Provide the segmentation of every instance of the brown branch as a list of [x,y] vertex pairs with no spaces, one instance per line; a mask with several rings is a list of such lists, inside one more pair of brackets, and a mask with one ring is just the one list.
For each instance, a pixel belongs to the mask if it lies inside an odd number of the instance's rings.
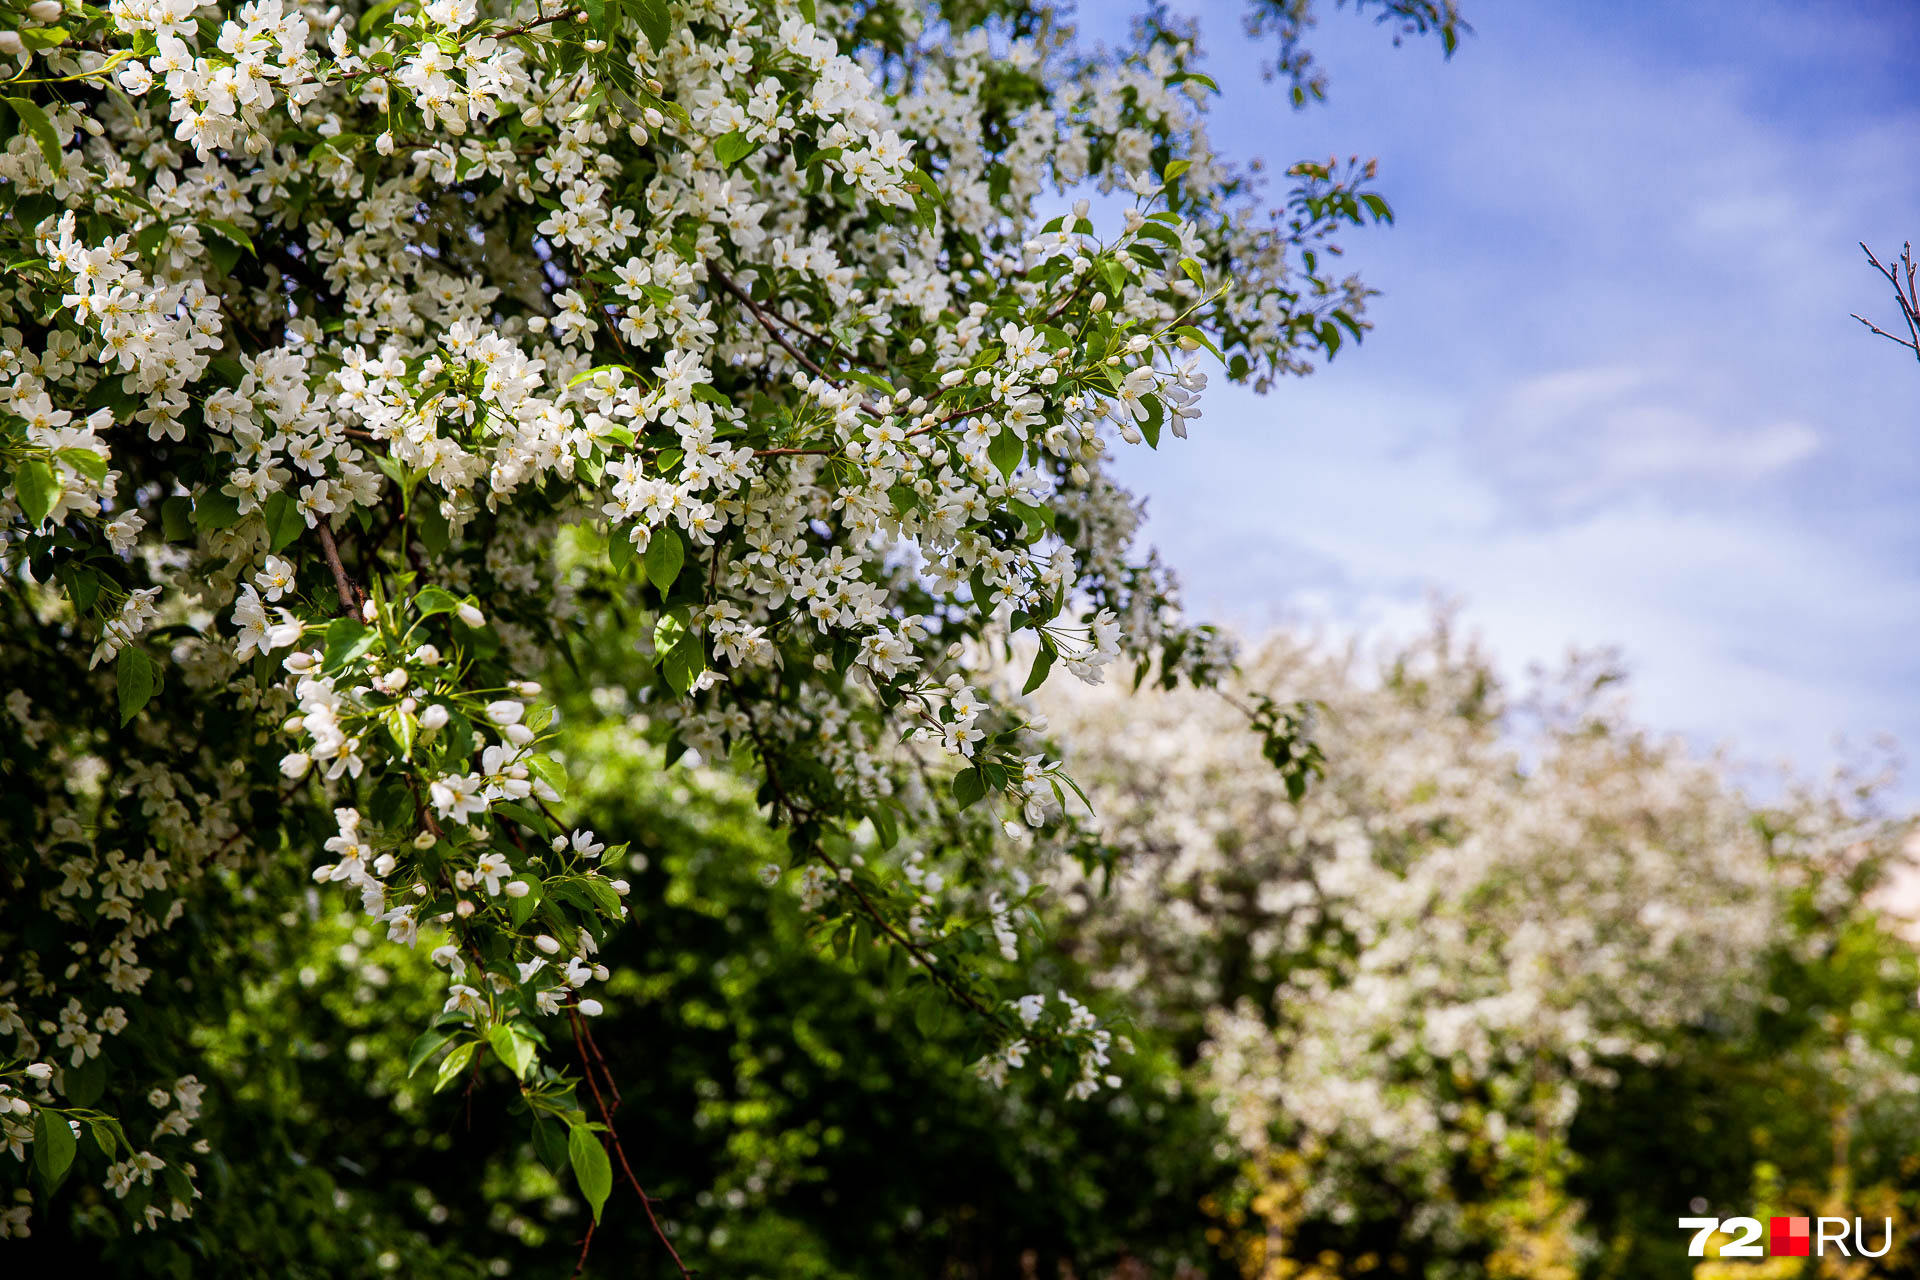
[[315,529],[325,558],[334,578],[337,591],[343,610],[349,613],[355,612],[365,600],[365,593],[349,576],[341,560],[336,542],[326,520],[323,516],[316,520]]
[[571,1277],[579,1277],[584,1269],[596,1225],[595,1221],[590,1217],[588,1221],[585,1235],[581,1243],[581,1249],[572,1272]]
[[[790,323],[769,313],[738,284],[714,263],[710,259],[706,264],[709,277],[744,305],[779,346],[808,370],[839,388],[841,384],[830,374],[786,337],[783,327]],[[880,420],[888,416],[886,412],[862,399],[859,407],[870,416]]]
[[603,1079],[612,1097],[610,1112],[617,1112],[623,1103],[623,1099],[603,1053],[583,1018],[579,1023],[579,1031],[584,1034],[585,1043],[598,1065]]
[[584,1032],[576,996],[570,996],[568,1008],[575,1035],[576,1046],[609,1143],[628,1181],[640,1199],[649,1222],[656,1236],[667,1250],[683,1280],[692,1280],[692,1275],[654,1214],[652,1197],[648,1194],[631,1169],[613,1122],[612,1115],[603,1097],[582,1043]]
[[[834,873],[836,881],[850,891],[866,915],[916,962],[926,969],[930,977],[953,997],[983,1017],[994,1019],[993,1011],[942,972],[936,959],[924,947],[902,934],[851,878],[842,878],[840,865],[815,842],[809,850],[810,856],[816,857]],[[781,783],[771,755],[751,708],[731,682],[727,682],[728,693],[747,720],[750,736],[761,759],[777,810],[783,809],[790,825],[805,817],[805,812],[788,794]]]
[[[1916,271],[1920,266],[1915,262],[1910,241],[1905,244],[1898,264],[1894,266],[1884,265],[1863,241],[1860,246],[1873,267],[1892,284],[1897,302],[1909,330],[1909,338],[1903,340],[1856,313],[1851,316],[1874,333],[1912,351],[1920,360],[1920,290],[1916,290]],[[1905,284],[1901,279],[1901,266],[1905,269]]]

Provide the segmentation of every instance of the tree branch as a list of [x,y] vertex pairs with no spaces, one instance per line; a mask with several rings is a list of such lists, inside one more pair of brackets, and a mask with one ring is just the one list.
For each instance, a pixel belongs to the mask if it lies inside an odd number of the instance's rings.
[[355,613],[365,601],[365,593],[349,576],[341,560],[336,542],[324,517],[316,521],[315,528],[325,559],[333,575],[339,599],[344,612]]
[[[631,1169],[613,1122],[612,1114],[601,1092],[583,1042],[588,1038],[584,1030],[576,996],[569,999],[568,1010],[574,1031],[576,1046],[608,1140],[628,1181],[640,1199],[649,1222],[656,1236],[667,1250],[683,1280],[692,1280],[692,1275],[654,1214],[652,1197],[648,1194]],[[585,1252],[584,1246],[580,1260],[584,1264]]]

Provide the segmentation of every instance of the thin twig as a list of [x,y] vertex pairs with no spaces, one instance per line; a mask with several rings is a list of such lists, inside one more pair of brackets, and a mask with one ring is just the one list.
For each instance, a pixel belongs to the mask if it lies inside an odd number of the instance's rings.
[[581,1249],[571,1276],[576,1278],[582,1274],[590,1248],[596,1224],[594,1220],[590,1217],[587,1224],[585,1235],[581,1243]]
[[[1897,266],[1884,265],[1863,241],[1860,246],[1871,264],[1892,284],[1896,299],[1909,330],[1909,338],[1903,340],[1856,313],[1851,316],[1872,332],[1914,352],[1916,359],[1920,359],[1920,292],[1916,289],[1916,265],[1910,241],[1905,244]],[[1905,284],[1901,279],[1900,267],[1905,269]]]
[[[941,971],[935,958],[922,946],[900,932],[851,877],[843,877],[840,865],[817,842],[807,851],[834,872],[835,880],[851,892],[865,914],[893,941],[928,972],[930,977],[953,997],[982,1016],[992,1020],[994,1011]],[[787,822],[797,824],[805,815],[780,782],[772,755],[749,705],[729,681],[727,687],[735,705],[744,716],[774,797],[776,810],[784,810]]]
[[631,1169],[613,1122],[612,1115],[601,1093],[583,1044],[583,1029],[576,997],[567,1005],[575,1033],[576,1049],[580,1054],[588,1085],[593,1095],[609,1143],[629,1183],[639,1197],[654,1233],[667,1250],[683,1280],[692,1280],[692,1275],[654,1214],[652,1197],[648,1194]]
[[[787,338],[783,328],[788,322],[769,313],[737,283],[709,259],[706,265],[709,277],[744,305],[779,346],[806,368],[838,388],[840,384],[835,378]],[[858,406],[868,415],[877,419],[883,419],[888,416],[886,412],[863,399]]]
[[350,613],[357,611],[365,599],[365,594],[349,576],[341,560],[337,545],[325,519],[321,518],[316,521],[315,527],[325,558],[334,578],[339,599],[344,611]]

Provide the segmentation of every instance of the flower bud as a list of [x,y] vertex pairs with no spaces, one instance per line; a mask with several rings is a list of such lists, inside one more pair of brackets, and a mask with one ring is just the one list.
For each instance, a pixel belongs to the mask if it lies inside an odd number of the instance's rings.
[[507,896],[514,898],[525,898],[530,891],[530,886],[527,882],[519,880],[508,881],[502,888]]
[[284,756],[280,763],[280,771],[287,779],[296,780],[304,777],[311,767],[311,758],[306,752],[295,752]]
[[17,31],[12,30],[0,31],[0,53],[9,56],[17,56],[24,51],[24,44]]
[[590,998],[579,1000],[578,1005],[579,1010],[583,1015],[591,1017],[598,1016],[605,1010],[600,1001]]
[[450,716],[448,709],[444,704],[435,703],[427,707],[420,715],[420,721],[423,727],[428,730],[437,730],[443,727],[448,723]]
[[37,1062],[29,1065],[25,1070],[27,1075],[36,1080],[44,1081],[50,1079],[53,1073],[53,1067],[47,1062]]
[[485,617],[479,609],[471,604],[463,603],[455,609],[456,615],[463,624],[470,628],[477,629],[485,624]]
[[58,0],[36,0],[26,8],[28,13],[38,23],[51,23],[62,17],[63,7]]
[[535,937],[534,943],[540,950],[549,955],[558,954],[561,949],[559,942],[549,935],[542,934]]

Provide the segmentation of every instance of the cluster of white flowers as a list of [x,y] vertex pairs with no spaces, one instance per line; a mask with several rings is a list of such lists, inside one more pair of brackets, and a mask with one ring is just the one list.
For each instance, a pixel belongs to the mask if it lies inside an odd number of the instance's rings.
[[[649,723],[672,746],[755,758],[775,819],[793,829],[808,901],[873,945],[896,946],[1010,1044],[1030,1039],[969,970],[970,930],[1015,955],[1013,910],[1031,888],[992,858],[952,903],[914,878],[897,834],[975,805],[1038,827],[1058,816],[1064,780],[1022,716],[976,695],[964,655],[1031,631],[1038,685],[1057,659],[1088,682],[1121,656],[1203,676],[1219,668],[1218,646],[1177,623],[1167,574],[1131,549],[1138,508],[1106,474],[1111,440],[1157,445],[1196,418],[1207,350],[1259,383],[1358,332],[1364,291],[1295,251],[1365,214],[1356,180],[1310,166],[1298,174],[1309,212],[1282,224],[1255,218],[1251,183],[1211,153],[1191,38],[1155,25],[1131,48],[1090,54],[1048,13],[1010,39],[948,25],[915,4],[729,0],[570,5],[564,0],[413,0],[352,10],[286,1],[115,0],[23,56],[45,72],[8,101],[0,183],[10,275],[0,286],[0,551],[40,594],[20,622],[113,667],[113,710],[66,759],[104,750],[114,804],[76,825],[67,798],[46,806],[15,885],[69,928],[85,961],[137,994],[135,942],[171,922],[148,912],[160,874],[169,910],[218,861],[279,851],[236,825],[247,811],[311,814],[285,842],[408,945],[430,927],[451,981],[441,1082],[490,1044],[540,1107],[566,1094],[523,1020],[588,1006],[596,940],[625,915],[596,841],[558,821],[566,781],[536,682],[590,602],[635,618],[652,664]],[[67,998],[94,1036],[105,1009],[67,994],[49,955],[3,1006],[21,1054]],[[1080,1064],[1075,1092],[1098,1087],[1110,1041],[1077,1004],[1047,1031]],[[116,1190],[185,1164],[116,1163]],[[945,760],[951,785],[926,787],[926,750]],[[883,42],[843,45],[856,14]],[[849,857],[846,828],[890,856]],[[8,703],[22,734],[43,721]],[[1109,197],[1097,220],[1081,185]]]
[[[1076,920],[1069,933],[1104,985],[1128,992],[1162,1030],[1199,1038],[1203,1076],[1239,1146],[1287,1179],[1289,1213],[1343,1221],[1386,1171],[1421,1208],[1413,1229],[1441,1234],[1460,1226],[1452,1180],[1463,1151],[1491,1152],[1506,1168],[1536,1169],[1544,1134],[1561,1150],[1585,1088],[1608,1088],[1623,1064],[1655,1064],[1688,1028],[1737,1025],[1761,1007],[1769,949],[1785,939],[1786,896],[1810,880],[1847,893],[1844,871],[1872,850],[1896,850],[1909,825],[1863,817],[1830,799],[1800,795],[1789,804],[1791,840],[1765,840],[1721,760],[1693,758],[1682,743],[1653,740],[1630,724],[1605,655],[1579,659],[1536,699],[1509,704],[1486,657],[1442,625],[1371,672],[1352,650],[1335,654],[1283,635],[1266,642],[1225,690],[1128,695],[1067,689],[1042,694],[1118,859],[1110,885],[1069,870],[1056,882]],[[1239,697],[1319,700],[1315,729],[1328,769],[1296,804],[1281,773],[1251,748]],[[1920,1085],[1903,1066],[1887,1093]]]

